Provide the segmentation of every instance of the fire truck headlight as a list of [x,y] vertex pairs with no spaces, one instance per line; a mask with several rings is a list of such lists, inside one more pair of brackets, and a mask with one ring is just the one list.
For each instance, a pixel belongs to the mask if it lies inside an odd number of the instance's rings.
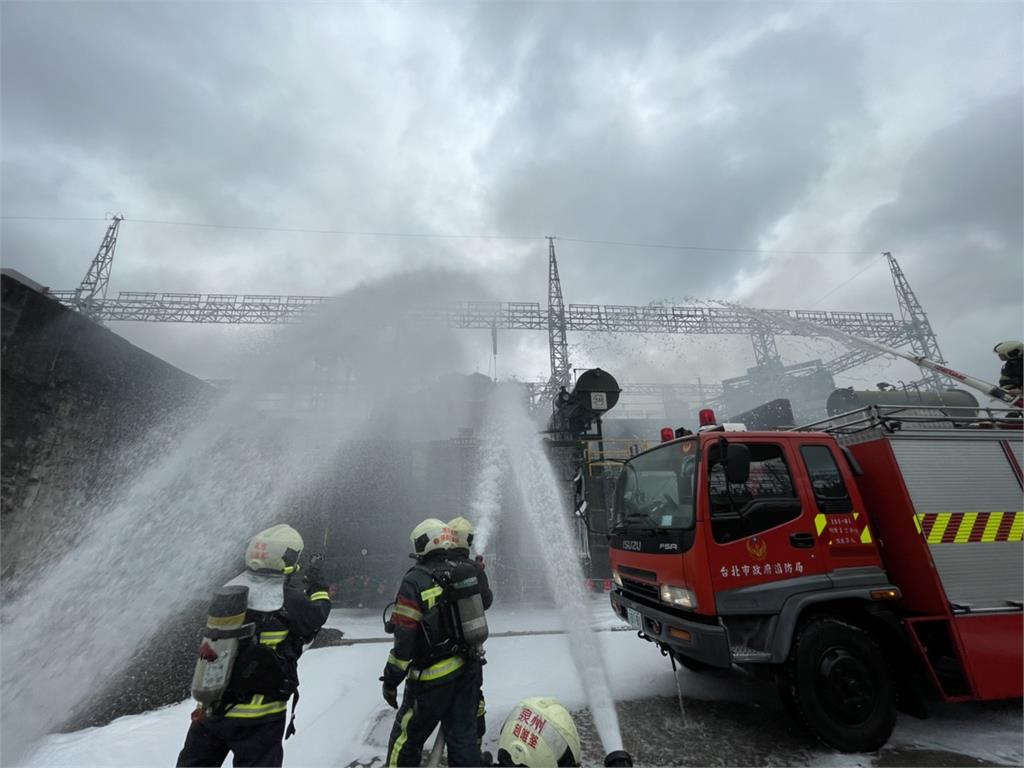
[[622,587],[622,581],[620,576],[617,570],[613,569],[612,572],[612,578],[614,582],[618,587]]
[[660,595],[662,602],[688,609],[694,609],[698,606],[695,594],[688,588],[662,584],[660,587]]

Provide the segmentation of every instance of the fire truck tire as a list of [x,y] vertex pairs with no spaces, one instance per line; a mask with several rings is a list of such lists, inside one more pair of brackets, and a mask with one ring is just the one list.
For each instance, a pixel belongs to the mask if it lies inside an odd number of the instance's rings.
[[821,616],[813,618],[801,627],[786,666],[786,690],[783,694],[784,701],[790,697],[806,727],[825,745],[844,752],[870,752],[880,749],[890,737],[896,721],[896,690],[886,660],[877,642],[864,629],[835,617]]

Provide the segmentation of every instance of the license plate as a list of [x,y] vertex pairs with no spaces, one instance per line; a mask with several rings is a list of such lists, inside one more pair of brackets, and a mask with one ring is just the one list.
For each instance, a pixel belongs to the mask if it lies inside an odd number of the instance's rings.
[[638,630],[643,630],[643,623],[642,614],[638,611],[631,608],[627,608],[627,619],[629,624]]

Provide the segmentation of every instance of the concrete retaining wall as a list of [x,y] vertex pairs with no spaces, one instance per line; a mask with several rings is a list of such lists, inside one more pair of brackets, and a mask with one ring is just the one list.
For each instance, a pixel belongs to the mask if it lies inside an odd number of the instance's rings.
[[20,580],[10,578],[60,542],[53,541],[55,531],[74,530],[77,513],[117,480],[116,456],[128,441],[140,440],[152,426],[174,409],[193,406],[212,397],[212,387],[138,348],[82,314],[69,310],[47,295],[43,287],[10,270],[3,270],[0,279],[2,287],[2,320],[0,324],[0,374],[2,378],[2,463],[0,474],[0,523],[3,529],[2,558],[5,587]]

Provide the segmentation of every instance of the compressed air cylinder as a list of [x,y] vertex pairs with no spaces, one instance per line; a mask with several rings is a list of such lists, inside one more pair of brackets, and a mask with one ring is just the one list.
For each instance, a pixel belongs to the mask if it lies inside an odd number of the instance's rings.
[[473,646],[482,645],[488,638],[489,632],[481,595],[477,593],[460,599],[457,602],[463,638],[466,643]]
[[471,646],[480,646],[485,642],[489,634],[487,622],[480,589],[477,566],[468,562],[458,564],[452,576],[451,584],[462,641]]
[[230,680],[234,663],[238,655],[239,639],[245,635],[243,627],[247,608],[249,589],[244,586],[224,586],[214,593],[208,614],[207,625],[200,647],[192,684],[192,695],[200,704],[208,705],[218,701],[223,695]]

